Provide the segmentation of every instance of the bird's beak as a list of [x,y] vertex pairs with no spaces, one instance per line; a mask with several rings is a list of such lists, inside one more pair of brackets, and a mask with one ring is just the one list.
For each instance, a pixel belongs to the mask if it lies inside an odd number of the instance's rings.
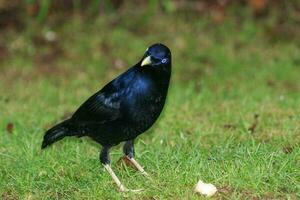
[[146,56],[148,57],[144,58],[141,64],[141,66],[150,65],[151,63],[151,57],[150,56]]

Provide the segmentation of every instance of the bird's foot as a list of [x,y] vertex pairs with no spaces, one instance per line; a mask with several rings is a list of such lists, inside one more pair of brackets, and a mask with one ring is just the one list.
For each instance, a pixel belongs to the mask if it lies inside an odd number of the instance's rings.
[[124,155],[126,156],[121,157],[120,160],[123,160],[125,164],[126,165],[131,167],[140,172],[145,176],[149,177],[149,175],[143,168],[134,158],[129,158],[131,157]]
[[149,175],[143,168],[134,158],[129,158],[131,157],[127,156],[126,157],[134,167],[144,175],[144,176],[149,177]]
[[143,189],[128,189],[124,187],[121,189],[120,187],[120,191],[123,192],[129,192],[138,193],[143,191]]
[[133,190],[131,189],[127,189],[120,181],[111,168],[108,164],[103,164],[104,168],[106,169],[113,179],[115,183],[116,183],[118,187],[120,192],[133,192],[137,193],[143,191],[143,189],[137,189]]

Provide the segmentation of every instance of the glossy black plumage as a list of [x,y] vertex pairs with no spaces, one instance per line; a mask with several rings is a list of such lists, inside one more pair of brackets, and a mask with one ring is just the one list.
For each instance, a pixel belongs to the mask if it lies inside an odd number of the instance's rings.
[[[134,139],[140,134],[150,128],[159,116],[164,106],[167,94],[171,72],[171,52],[167,47],[161,44],[155,44],[147,49],[143,57],[138,63],[103,87],[102,89],[90,97],[86,102],[81,105],[71,118],[53,127],[46,132],[42,146],[42,149],[66,136],[89,136],[103,146],[111,147],[123,141],[129,141]],[[151,62],[144,65],[144,62],[148,56]]]

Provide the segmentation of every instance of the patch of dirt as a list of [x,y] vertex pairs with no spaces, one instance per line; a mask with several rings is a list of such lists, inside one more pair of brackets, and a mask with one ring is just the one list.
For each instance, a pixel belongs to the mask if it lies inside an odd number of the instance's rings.
[[249,132],[253,134],[255,131],[258,125],[259,121],[259,116],[260,115],[256,114],[254,116],[254,121],[250,127],[248,129]]
[[229,186],[224,186],[219,188],[218,189],[218,194],[217,199],[230,199],[230,198],[233,194],[234,193],[238,194],[241,199],[262,200],[280,199],[283,197],[269,193],[267,193],[260,195],[255,194],[249,190],[238,190],[233,188]]
[[295,82],[288,81],[284,81],[283,84],[283,88],[290,92],[299,92],[300,90],[299,83]]
[[62,67],[58,66],[57,61],[61,58],[65,57],[66,55],[64,50],[60,45],[59,40],[55,39],[55,40],[51,38],[51,40],[47,39],[47,37],[45,37],[37,36],[33,38],[33,42],[36,47],[37,45],[37,48],[42,48],[42,47],[46,49],[45,52],[37,52],[37,53],[34,58],[35,70],[36,74],[39,76],[47,76],[51,75],[56,76],[67,76],[69,73],[65,71]]
[[283,147],[282,150],[285,154],[289,154],[293,152],[294,148],[293,146],[285,146],[287,147]]
[[17,200],[18,198],[10,191],[7,191],[3,192],[1,196],[2,198],[2,200]]
[[7,132],[10,134],[12,134],[13,133],[14,125],[12,122],[9,122],[6,127]]
[[271,87],[275,87],[276,85],[276,81],[272,80],[268,80],[267,82],[267,86]]
[[63,77],[68,78],[71,73],[64,69],[59,66],[56,66],[53,62],[53,65],[52,65],[49,63],[48,63],[46,64],[37,65],[33,74],[32,74],[36,80],[37,79],[44,77],[50,76],[57,77]]
[[[74,73],[79,72],[75,70],[71,71],[67,70],[63,67],[57,65],[55,62],[51,63],[43,63],[39,61],[40,62],[37,62],[33,69],[31,69],[25,70],[11,67],[11,68],[8,67],[3,69],[2,73],[0,75],[0,79],[6,87],[4,88],[9,89],[9,86],[14,84],[16,80],[25,82],[26,83],[34,81],[38,81],[45,78],[46,77],[52,77],[56,78],[59,77],[63,77],[64,79],[68,79],[69,77],[73,77]],[[44,59],[51,59],[49,58],[41,58]]]
[[234,130],[238,127],[234,124],[229,124],[231,123],[227,124],[224,124],[223,127],[225,129],[230,130]]
[[4,61],[4,58],[5,60],[8,55],[8,51],[7,47],[3,44],[0,44],[0,62],[3,61]]
[[52,64],[60,58],[65,56],[65,51],[62,49],[58,43],[59,42],[45,42],[45,44],[40,41],[35,45],[37,46],[43,46],[47,48],[47,52],[44,53],[38,52],[35,57],[35,61],[36,65],[43,64]]

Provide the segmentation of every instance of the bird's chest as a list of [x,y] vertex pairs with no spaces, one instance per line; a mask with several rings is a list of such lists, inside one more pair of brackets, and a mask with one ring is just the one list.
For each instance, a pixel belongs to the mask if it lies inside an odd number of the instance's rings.
[[128,105],[126,107],[128,108],[127,112],[127,116],[129,120],[136,124],[147,127],[147,126],[152,125],[159,115],[164,105],[166,93],[162,91],[160,87],[151,81],[146,79],[135,81],[135,85],[131,88],[133,88],[128,94],[128,102],[127,100]]

